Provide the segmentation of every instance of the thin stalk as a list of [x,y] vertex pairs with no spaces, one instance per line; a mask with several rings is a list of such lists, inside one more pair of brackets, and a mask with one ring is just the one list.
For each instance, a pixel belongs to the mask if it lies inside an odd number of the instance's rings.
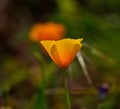
[[84,60],[80,52],[78,52],[77,57],[80,64],[84,73],[87,80],[90,85],[92,85],[93,84],[89,74],[86,67]]
[[67,83],[67,72],[64,72],[64,77],[65,75],[64,79],[65,89],[65,95],[67,103],[67,109],[71,109],[71,105],[70,101],[69,90]]
[[43,84],[40,84],[37,95],[37,101],[36,99],[35,109],[46,109],[45,98],[44,92],[45,88],[44,82]]

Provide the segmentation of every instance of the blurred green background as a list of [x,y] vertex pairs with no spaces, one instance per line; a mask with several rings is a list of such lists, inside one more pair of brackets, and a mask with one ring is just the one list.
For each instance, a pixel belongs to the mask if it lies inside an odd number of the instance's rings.
[[[66,32],[65,37],[76,38],[83,38],[83,47],[81,51],[82,56],[84,60],[87,70],[91,78],[92,82],[92,87],[88,82],[76,57],[71,66],[70,73],[68,77],[68,82],[70,87],[70,91],[71,105],[72,109],[120,109],[120,103],[119,105],[120,95],[120,87],[119,83],[120,73],[120,49],[119,45],[120,37],[120,0],[115,0],[111,1],[107,0],[55,0],[0,0],[0,66],[0,109],[57,109],[65,109],[65,103],[64,94],[62,90],[64,86],[63,83],[63,75],[60,69],[52,62],[50,58],[43,53],[39,45],[39,44],[32,42],[29,38],[29,33],[33,25],[40,22],[48,22],[50,21],[63,24],[66,28]],[[46,96],[44,98],[43,94],[44,92]],[[41,104],[43,105],[46,107],[42,107]]]

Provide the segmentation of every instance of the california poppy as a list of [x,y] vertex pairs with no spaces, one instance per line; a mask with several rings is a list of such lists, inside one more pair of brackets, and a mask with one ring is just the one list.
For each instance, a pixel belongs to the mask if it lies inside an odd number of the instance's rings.
[[64,39],[56,41],[48,40],[44,41],[40,41],[40,42],[46,50],[51,58],[59,67],[64,68],[68,67],[69,65],[73,60],[77,53],[80,49],[82,46],[81,41],[83,40],[81,39],[71,39],[67,38],[65,39]]
[[63,38],[65,33],[65,26],[64,25],[52,22],[48,22],[46,23],[39,23],[34,25],[30,32],[30,35],[29,36],[32,41],[38,42],[42,40],[58,40]]

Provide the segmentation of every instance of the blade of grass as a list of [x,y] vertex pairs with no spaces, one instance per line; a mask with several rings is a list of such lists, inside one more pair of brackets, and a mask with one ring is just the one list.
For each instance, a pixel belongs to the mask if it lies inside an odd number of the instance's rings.
[[56,67],[54,63],[50,63],[47,67],[47,69],[43,69],[43,78],[44,76],[42,83],[40,83],[38,90],[36,103],[35,104],[35,109],[47,109],[47,102],[46,98],[45,93],[46,86],[48,82],[51,78],[53,74],[53,72],[55,72]]

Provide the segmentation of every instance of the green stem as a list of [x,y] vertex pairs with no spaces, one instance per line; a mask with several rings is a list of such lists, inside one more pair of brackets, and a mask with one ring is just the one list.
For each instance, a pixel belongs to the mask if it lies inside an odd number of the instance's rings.
[[35,109],[46,109],[46,106],[45,101],[46,103],[44,91],[45,89],[45,82],[43,81],[44,82],[40,84],[38,91],[37,98],[35,106]]
[[64,79],[65,87],[65,93],[67,104],[67,108],[70,109],[71,109],[70,98],[69,93],[69,89],[67,83],[67,72],[64,72],[65,76],[64,78],[65,80]]

